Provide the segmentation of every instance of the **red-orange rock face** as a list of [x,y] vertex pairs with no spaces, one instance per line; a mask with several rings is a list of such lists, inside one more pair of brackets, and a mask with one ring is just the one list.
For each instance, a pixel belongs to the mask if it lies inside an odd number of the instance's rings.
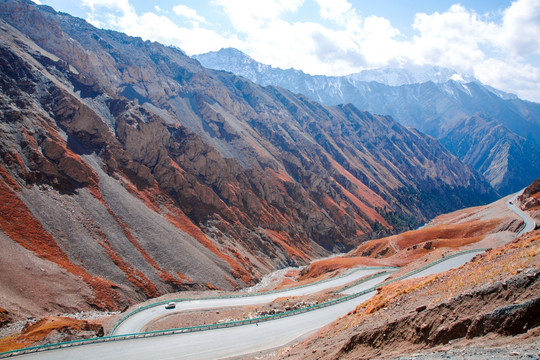
[[[363,112],[350,105],[326,107],[281,89],[261,87],[227,73],[207,70],[178,50],[117,33],[96,29],[82,20],[22,1],[2,0],[0,6],[2,15],[0,71],[2,126],[0,130],[1,176],[4,189],[24,204],[29,221],[36,222],[58,250],[59,258],[43,257],[83,280],[96,298],[108,292],[111,303],[98,306],[111,307],[172,291],[213,287],[227,289],[252,283],[262,274],[284,265],[301,264],[330,252],[348,250],[377,233],[388,233],[415,225],[440,212],[492,199],[492,189],[478,176],[443,149],[434,139],[396,124],[392,119]],[[2,233],[43,259],[35,247],[21,243],[4,227]],[[102,286],[92,285],[92,279],[100,279]],[[5,223],[14,224],[3,212]]]

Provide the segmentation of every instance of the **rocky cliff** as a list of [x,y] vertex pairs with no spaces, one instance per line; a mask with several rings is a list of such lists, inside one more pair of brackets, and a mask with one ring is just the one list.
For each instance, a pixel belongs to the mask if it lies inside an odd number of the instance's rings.
[[484,115],[479,114],[464,119],[460,122],[440,140],[443,145],[466,163],[479,170],[489,180],[491,185],[505,193],[524,188],[524,184],[529,184],[540,175],[540,151],[535,144],[511,131],[499,122]]
[[535,220],[537,230],[540,226],[540,179],[536,179],[532,184],[525,188],[522,194],[517,199],[521,209],[529,212],[530,216]]
[[[310,75],[294,69],[283,70],[259,63],[237,50],[231,48],[195,56],[203,65],[215,69],[230,71],[262,85],[271,85],[283,87],[297,93],[301,93],[324,104],[333,105],[350,102],[359,108],[379,114],[388,114],[404,125],[414,127],[440,140],[452,153],[484,175],[493,187],[502,195],[520,190],[540,175],[540,167],[537,160],[540,155],[540,104],[524,101],[514,96],[484,85],[472,78],[465,79],[454,71],[441,68],[419,67],[413,71],[404,69],[385,69],[367,70],[360,73],[337,77],[333,76]],[[467,120],[478,116],[490,120],[488,128],[484,127],[486,121]],[[522,168],[528,168],[527,172],[523,173]],[[496,133],[496,138],[491,137]]]
[[[0,187],[3,201],[0,207],[0,239],[13,253],[1,255],[13,266],[0,274],[0,285],[10,307],[24,301],[23,310],[31,312],[88,308],[115,309],[132,302],[176,290],[216,288],[231,289],[253,283],[261,274],[285,265],[306,263],[310,259],[355,247],[363,239],[413,226],[441,212],[494,199],[495,193],[484,179],[445,150],[435,139],[399,125],[389,117],[371,115],[351,105],[327,107],[279,88],[261,87],[232,74],[205,69],[179,50],[111,31],[98,30],[84,21],[28,1],[1,0],[0,69],[1,98]],[[45,303],[29,296],[36,288],[46,292],[51,300]],[[60,276],[65,280],[44,285],[40,278]]]

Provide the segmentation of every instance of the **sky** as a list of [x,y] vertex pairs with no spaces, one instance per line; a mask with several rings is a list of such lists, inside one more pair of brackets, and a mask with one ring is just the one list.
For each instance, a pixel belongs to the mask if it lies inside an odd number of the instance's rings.
[[284,69],[293,68],[315,75],[345,75],[367,69],[386,67],[406,67],[416,65],[435,65],[453,69],[463,74],[475,77],[483,83],[517,95],[526,100],[540,102],[540,0],[464,0],[459,2],[450,0],[236,0],[163,0],[159,1],[139,0],[33,0],[86,20],[96,27],[115,30],[167,45],[175,45],[190,55],[232,47],[239,49],[257,61]]

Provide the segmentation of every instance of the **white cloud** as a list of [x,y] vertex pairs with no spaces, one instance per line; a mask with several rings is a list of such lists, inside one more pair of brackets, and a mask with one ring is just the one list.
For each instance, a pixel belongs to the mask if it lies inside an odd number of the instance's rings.
[[124,12],[134,11],[128,0],[82,0],[82,5],[89,7],[93,11],[100,7],[107,8],[111,10],[118,10]]
[[363,22],[362,36],[360,45],[363,53],[366,58],[367,62],[370,66],[385,66],[391,63],[401,63],[405,60],[402,59],[404,50],[402,44],[395,39],[400,33],[398,30],[391,26],[390,22],[384,18],[374,16],[370,16]]
[[352,7],[351,3],[346,0],[315,0],[320,7],[320,14],[322,18],[328,19],[336,21],[341,21],[344,15],[351,11]]
[[[231,46],[245,52],[258,61],[282,68],[296,68],[312,74],[341,75],[360,71],[366,68],[427,64],[448,67],[469,75],[473,75],[487,84],[534,101],[540,101],[540,67],[527,64],[529,58],[540,55],[540,0],[516,0],[501,14],[501,20],[497,21],[459,5],[453,5],[447,11],[416,15],[413,27],[417,35],[407,39],[385,18],[374,16],[362,18],[347,0],[211,0],[212,4],[221,8],[239,35],[216,31],[195,9],[180,4],[173,8],[174,13],[192,21],[179,25],[166,16],[173,13],[161,9],[138,15],[128,0],[81,0],[90,9],[88,20],[97,26],[111,28],[151,40],[178,46],[191,55]],[[320,8],[320,17],[332,23],[331,27],[312,21],[289,21],[305,2],[316,2]]]
[[490,39],[498,34],[500,30],[495,24],[483,20],[475,13],[469,11],[460,5],[453,5],[446,13],[422,14],[417,14],[413,26],[420,34],[413,39],[408,55],[413,62],[421,64],[434,64],[454,68],[461,71],[472,72],[474,65],[486,57],[482,47],[490,44]]
[[233,25],[237,31],[244,32],[248,32],[255,31],[266,24],[268,20],[277,19],[283,13],[296,11],[302,5],[304,0],[259,0],[255,1],[251,0],[214,0],[214,4],[221,6]]
[[246,0],[215,0],[216,4],[220,5],[237,31],[243,34],[243,42],[240,49],[255,59],[278,67],[287,68],[291,67],[315,74],[345,74],[359,70],[367,66],[387,65],[398,49],[393,38],[400,34],[387,20],[379,17],[370,17],[363,20],[347,0],[314,0],[319,4],[321,16],[335,23],[337,28],[329,28],[314,22],[287,22],[282,15],[287,12],[294,12],[303,4],[302,0],[289,1],[279,0],[252,1]]
[[522,98],[540,102],[540,69],[531,65],[491,58],[474,67],[475,76],[482,82],[507,92],[514,93]]
[[198,23],[206,23],[206,19],[196,13],[198,12],[194,9],[181,4],[173,7],[173,12],[177,15],[196,21]]
[[129,4],[129,0],[81,0],[82,5],[87,7],[91,10],[87,15],[87,21],[97,27],[110,27],[110,24],[115,22],[118,17],[125,16],[131,14],[135,14],[134,8]]
[[175,45],[186,51],[189,55],[211,51],[226,46],[234,47],[239,45],[234,37],[230,39],[210,30],[196,26],[192,27],[180,27],[165,16],[161,16],[151,12],[147,12],[139,16],[133,13],[131,13],[117,19],[116,27],[130,35],[135,36],[141,36],[146,39],[160,42],[167,45]]
[[306,71],[311,72],[318,68],[321,69],[329,65],[316,59],[313,55],[317,50],[317,46],[320,45],[320,39],[317,39],[317,35],[322,36],[322,32],[328,32],[325,28],[318,24],[314,23],[289,23],[282,20],[273,20],[268,23],[266,27],[260,29],[246,40],[242,50],[250,54],[256,60],[269,63],[282,68],[288,68],[292,67]]
[[515,55],[524,56],[530,54],[540,54],[540,0],[521,0],[513,2],[511,6],[505,10],[501,36],[502,45],[511,51]]
[[540,0],[519,0],[514,2],[504,11],[502,20],[499,24],[489,20],[459,5],[454,5],[445,13],[417,14],[413,26],[419,33],[408,46],[408,56],[412,62],[420,64],[433,64],[451,68],[473,75],[483,82],[496,88],[517,94],[526,99],[540,102],[540,68],[525,63],[524,56],[540,54]]
[[[87,20],[95,26],[109,28],[124,32],[129,35],[141,37],[145,40],[157,41],[166,45],[176,45],[191,55],[218,49],[224,46],[241,47],[238,40],[234,35],[228,38],[214,31],[200,27],[198,23],[204,23],[205,19],[199,16],[195,11],[191,12],[189,8],[181,6],[172,9],[178,14],[193,20],[188,27],[178,25],[165,15],[159,15],[153,12],[147,12],[140,15],[136,13],[135,9],[130,5],[128,0],[83,0],[83,4],[90,8]],[[113,11],[104,13],[103,7]]]

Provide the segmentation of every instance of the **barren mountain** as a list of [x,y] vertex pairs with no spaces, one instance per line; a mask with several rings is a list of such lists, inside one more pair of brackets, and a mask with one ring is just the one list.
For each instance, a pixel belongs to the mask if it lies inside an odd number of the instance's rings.
[[414,226],[440,213],[493,199],[496,193],[480,175],[453,156],[431,137],[403,127],[388,117],[362,112],[352,105],[324,106],[280,88],[258,86],[235,75],[206,69],[179,50],[111,31],[99,30],[80,19],[28,1],[2,0],[0,36],[1,136],[0,149],[0,239],[9,250],[0,276],[1,304],[7,311],[18,309],[19,316],[90,309],[118,309],[133,302],[177,290],[217,288],[232,289],[254,283],[265,272],[291,264],[302,264],[331,252],[349,250],[377,232],[394,232]]
[[[414,127],[438,139],[456,156],[479,171],[501,195],[505,195],[523,188],[540,175],[540,104],[521,100],[515,96],[484,85],[472,78],[466,78],[449,69],[433,67],[419,67],[415,69],[375,69],[345,76],[310,75],[294,69],[283,70],[259,63],[236,49],[228,48],[195,56],[203,65],[213,69],[229,71],[263,85],[279,86],[307,96],[326,105],[333,105],[350,102],[359,108],[378,114],[388,114],[404,125]],[[485,126],[486,121],[473,121],[479,117],[489,119],[489,125]],[[524,167],[529,171],[523,172]]]
[[[359,265],[374,266],[393,266],[402,267],[398,274],[405,273],[424,264],[426,260],[453,250],[462,250],[492,248],[503,245],[513,240],[516,234],[523,225],[522,219],[507,207],[504,198],[487,205],[463,209],[438,216],[420,228],[389,236],[371,240],[363,243],[345,255],[314,261],[297,274],[297,280],[301,283],[309,282]],[[296,284],[290,279],[286,279],[290,286]],[[529,201],[534,198],[524,194]]]
[[534,182],[523,191],[523,194],[518,197],[518,201],[522,209],[528,212],[535,221],[537,225],[540,224],[540,179],[536,179]]
[[529,184],[539,176],[540,166],[540,152],[535,144],[511,131],[499,122],[482,115],[475,115],[460,122],[440,140],[443,145],[466,163],[471,165],[485,176],[495,188],[500,189],[504,192],[519,187],[523,188],[524,184]]
[[[376,295],[345,316],[298,343],[257,357],[261,359],[289,358],[294,359],[448,359],[537,358],[539,353],[540,323],[540,267],[540,229],[513,239],[523,222],[506,207],[502,199],[487,206],[465,209],[438,217],[424,228],[383,239],[367,242],[346,257],[315,262],[303,271],[305,277],[327,270],[336,271],[356,259],[357,264],[363,259],[377,260],[381,264],[405,265],[392,276],[398,276],[423,265],[427,261],[445,256],[450,249],[489,248],[486,252],[476,256],[468,263],[461,267],[437,274],[394,282],[378,288]],[[521,209],[532,215],[537,214],[540,183],[537,179],[517,200]]]

